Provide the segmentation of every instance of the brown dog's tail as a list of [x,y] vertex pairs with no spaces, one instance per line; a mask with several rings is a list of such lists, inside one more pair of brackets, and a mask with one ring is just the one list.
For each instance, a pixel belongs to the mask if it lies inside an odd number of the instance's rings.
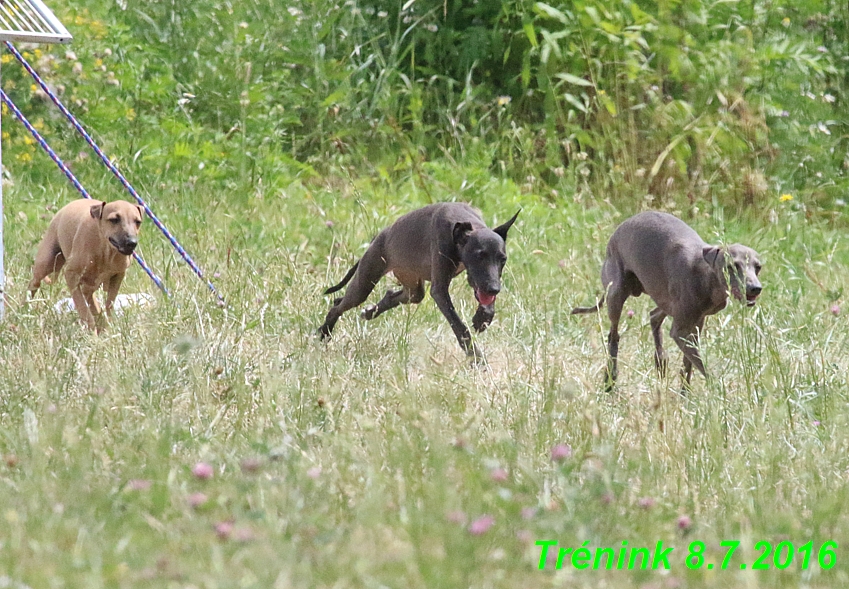
[[604,303],[605,297],[603,294],[601,298],[595,306],[589,307],[577,307],[572,310],[570,314],[586,314],[596,312],[600,310]]
[[323,294],[326,295],[331,294],[339,290],[345,286],[351,279],[355,273],[357,269],[359,264],[359,259],[349,270],[345,276],[340,283],[325,290]]

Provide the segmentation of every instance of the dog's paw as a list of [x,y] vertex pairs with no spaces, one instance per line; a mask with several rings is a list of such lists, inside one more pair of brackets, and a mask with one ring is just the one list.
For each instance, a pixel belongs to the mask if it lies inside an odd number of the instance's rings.
[[473,327],[476,332],[483,332],[491,323],[494,317],[494,309],[491,307],[479,306],[472,320]]
[[477,346],[473,345],[467,351],[467,356],[469,360],[470,366],[475,368],[479,368],[487,366],[486,358],[481,350]]
[[371,304],[364,308],[361,313],[361,317],[366,320],[371,320],[376,316],[378,308],[376,304]]
[[476,317],[472,322],[474,330],[478,333],[485,331],[490,324],[492,320],[478,320]]
[[606,393],[610,393],[614,390],[616,385],[616,381],[618,377],[618,369],[614,366],[607,366],[609,367],[605,370],[604,377],[602,384],[603,388]]
[[316,329],[315,336],[317,337],[322,341],[328,340],[331,336],[331,331],[326,325],[322,325],[317,331]]
[[665,352],[662,354],[655,354],[655,366],[657,371],[660,378],[665,378],[667,373],[668,365],[668,360]]

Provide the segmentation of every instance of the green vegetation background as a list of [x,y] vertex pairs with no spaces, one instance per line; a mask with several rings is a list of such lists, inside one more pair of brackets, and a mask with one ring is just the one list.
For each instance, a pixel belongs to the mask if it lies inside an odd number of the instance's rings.
[[[175,294],[152,309],[129,311],[101,338],[49,309],[64,293],[60,282],[27,305],[24,294],[36,245],[53,213],[77,194],[4,107],[2,115],[8,313],[0,338],[0,587],[556,587],[835,587],[848,583],[849,398],[844,286],[849,277],[846,202],[849,120],[843,100],[849,80],[849,7],[829,1],[491,1],[330,2],[85,0],[51,5],[75,37],[72,45],[19,47],[209,274],[229,302],[222,310],[148,223],[141,251]],[[619,221],[647,207],[682,215],[708,242],[744,242],[763,254],[765,292],[756,310],[731,306],[709,322],[703,351],[715,380],[698,379],[689,399],[677,396],[678,378],[659,379],[653,371],[646,299],[631,301],[622,342],[622,379],[615,394],[600,391],[606,318],[572,318],[569,309],[594,300],[605,242]],[[350,312],[326,348],[311,337],[329,303],[319,292],[342,276],[373,235],[399,215],[425,203],[454,199],[473,203],[492,225],[523,209],[508,246],[510,256],[495,325],[480,338],[490,368],[471,370],[431,300],[367,324]],[[4,49],[1,85],[98,199],[127,197]],[[654,546],[658,539],[676,547],[671,572],[539,570],[537,539],[556,539],[566,546]],[[839,542],[834,568],[801,568],[798,555],[787,570],[739,570],[756,559],[759,541]],[[722,562],[721,540],[742,540],[730,571],[688,570],[682,558],[693,539],[706,542],[708,562]],[[470,318],[474,301],[460,278],[451,290],[463,317]],[[123,290],[156,292],[142,272],[132,269]],[[214,466],[209,480],[191,472],[199,461]]]

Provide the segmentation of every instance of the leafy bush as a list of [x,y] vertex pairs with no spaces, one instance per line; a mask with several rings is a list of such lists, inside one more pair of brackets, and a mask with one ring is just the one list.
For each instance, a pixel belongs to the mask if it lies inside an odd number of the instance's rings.
[[[482,166],[540,192],[550,188],[599,198],[640,199],[658,206],[679,207],[714,201],[747,205],[767,203],[784,192],[806,194],[812,209],[839,207],[849,165],[842,96],[847,80],[847,15],[842,8],[823,3],[710,3],[699,0],[660,2],[622,0],[453,2],[430,0],[400,4],[383,0],[295,2],[283,7],[272,0],[114,3],[91,0],[62,14],[76,35],[73,59],[63,59],[63,48],[45,50],[39,65],[94,127],[130,139],[128,150],[155,167],[186,166],[187,176],[204,159],[206,177],[223,182],[234,170],[252,169],[257,179],[284,168],[309,176],[332,165],[355,166],[361,173],[414,178],[424,187],[430,181],[423,163],[439,159]],[[23,77],[5,68],[5,86],[16,100],[32,100],[36,119],[48,113]],[[13,131],[13,157],[27,159],[33,145]]]

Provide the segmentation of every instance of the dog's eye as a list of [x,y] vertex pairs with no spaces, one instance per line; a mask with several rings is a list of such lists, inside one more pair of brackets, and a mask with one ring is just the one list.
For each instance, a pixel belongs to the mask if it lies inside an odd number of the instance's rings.
[[120,218],[119,217],[109,218],[109,222],[113,224],[117,224],[120,222]]
[[761,270],[761,265],[759,264],[755,264],[754,269],[755,269],[755,273],[758,274]]
[[136,220],[135,223],[136,227],[140,227],[141,223],[141,221],[140,220]]

